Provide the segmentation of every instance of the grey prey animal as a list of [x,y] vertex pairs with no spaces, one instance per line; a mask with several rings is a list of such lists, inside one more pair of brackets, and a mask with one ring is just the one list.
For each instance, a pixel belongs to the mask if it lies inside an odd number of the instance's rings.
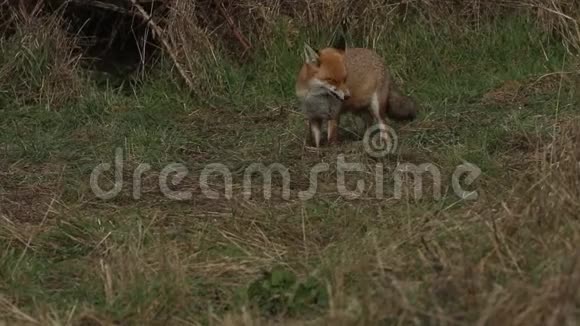
[[314,142],[316,147],[320,146],[323,122],[336,119],[342,105],[344,99],[341,93],[324,85],[313,85],[307,94],[303,99],[301,103],[301,111],[304,113],[309,125],[310,132],[310,136],[314,138]]

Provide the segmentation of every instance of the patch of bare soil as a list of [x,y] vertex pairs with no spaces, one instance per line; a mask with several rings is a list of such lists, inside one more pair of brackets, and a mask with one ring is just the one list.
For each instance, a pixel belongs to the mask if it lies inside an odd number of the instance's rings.
[[572,80],[565,74],[549,74],[538,77],[532,77],[522,80],[508,80],[499,86],[491,90],[483,95],[482,100],[483,104],[510,105],[524,105],[528,103],[529,98],[536,95],[551,94],[557,93],[561,83],[568,83]]
[[512,135],[511,135],[505,140],[506,145],[509,149],[509,152],[501,158],[503,165],[511,170],[520,171],[525,171],[542,159],[540,148],[547,140],[541,138],[539,135],[527,133],[517,133]]
[[29,223],[38,223],[44,219],[51,210],[60,197],[62,187],[61,182],[63,167],[55,164],[37,165],[21,166],[17,165],[7,166],[0,169],[0,215],[14,222]]

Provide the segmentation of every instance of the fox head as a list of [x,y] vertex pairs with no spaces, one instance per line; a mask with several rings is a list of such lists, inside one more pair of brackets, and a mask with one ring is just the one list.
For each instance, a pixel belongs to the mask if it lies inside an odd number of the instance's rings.
[[345,45],[343,41],[337,45],[316,51],[307,44],[304,45],[304,61],[299,80],[303,84],[300,88],[305,91],[315,86],[327,88],[332,93],[341,100],[347,100],[350,96],[350,92],[346,85],[347,72],[344,55],[345,55]]

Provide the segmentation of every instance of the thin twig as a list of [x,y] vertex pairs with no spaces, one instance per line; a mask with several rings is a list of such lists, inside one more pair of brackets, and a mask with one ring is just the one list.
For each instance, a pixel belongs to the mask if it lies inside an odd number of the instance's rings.
[[66,1],[69,3],[73,3],[80,6],[88,6],[111,11],[127,15],[131,15],[130,11],[124,8],[112,4],[94,0],[93,1],[81,0],[70,0]]
[[133,6],[133,8],[137,10],[136,15],[140,16],[147,24],[153,32],[153,36],[157,38],[159,42],[161,42],[166,51],[170,56],[175,66],[180,74],[187,84],[190,89],[195,92],[195,87],[193,82],[188,76],[181,64],[179,62],[177,56],[175,52],[164,36],[162,30],[153,20],[151,16],[145,11],[143,7],[138,4],[136,0],[130,0]]
[[244,48],[244,53],[245,53],[251,49],[251,47],[250,43],[236,27],[232,18],[228,15],[225,7],[222,2],[219,7],[221,12],[223,16],[226,20],[231,29],[235,36],[242,45]]

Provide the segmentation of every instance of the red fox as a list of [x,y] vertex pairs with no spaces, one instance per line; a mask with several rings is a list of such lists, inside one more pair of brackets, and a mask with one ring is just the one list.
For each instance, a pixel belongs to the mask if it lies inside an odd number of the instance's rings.
[[[417,105],[413,99],[400,93],[393,81],[381,58],[375,51],[365,48],[346,48],[344,38],[336,45],[316,51],[307,44],[304,45],[304,52],[305,60],[299,72],[295,86],[296,95],[302,100],[308,99],[310,90],[322,87],[327,89],[343,102],[341,106],[327,121],[327,140],[329,144],[338,142],[338,127],[341,113],[349,112],[357,114],[369,112],[379,126],[381,140],[388,141],[385,117],[399,121],[415,120],[417,113]],[[322,123],[321,119],[308,118],[309,131],[314,139],[316,148],[320,146],[321,131]]]

